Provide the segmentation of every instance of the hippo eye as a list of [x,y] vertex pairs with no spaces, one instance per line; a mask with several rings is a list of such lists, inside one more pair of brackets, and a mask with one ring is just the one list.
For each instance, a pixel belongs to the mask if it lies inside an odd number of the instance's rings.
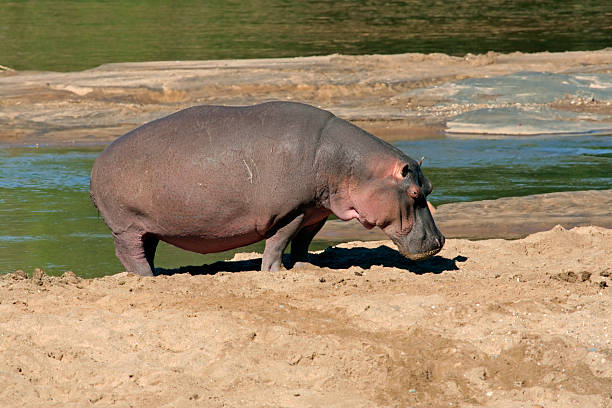
[[406,177],[411,171],[409,165],[405,165],[402,169],[401,175],[403,176],[401,177]]

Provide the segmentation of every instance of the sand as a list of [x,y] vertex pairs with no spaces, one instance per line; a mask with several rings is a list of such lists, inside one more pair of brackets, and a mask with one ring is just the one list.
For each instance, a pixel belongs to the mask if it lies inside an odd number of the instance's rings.
[[39,273],[30,280],[14,273],[0,277],[0,382],[0,406],[235,407],[442,407],[454,406],[537,407],[612,407],[612,258],[612,230],[597,227],[557,228],[518,240],[449,240],[441,253],[429,261],[412,264],[397,254],[389,241],[347,243],[312,256],[313,266],[269,274],[251,270],[258,262],[248,260],[253,254],[237,255],[234,261],[217,264],[212,274],[179,274],[143,278],[125,273],[86,281],[67,272],[61,279]]

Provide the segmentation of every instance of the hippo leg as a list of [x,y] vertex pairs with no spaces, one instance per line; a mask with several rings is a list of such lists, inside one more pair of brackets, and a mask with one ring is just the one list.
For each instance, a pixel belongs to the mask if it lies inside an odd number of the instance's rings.
[[301,214],[281,228],[271,237],[266,240],[262,261],[261,270],[264,271],[280,271],[282,264],[282,255],[291,239],[298,233],[304,219],[304,214]]
[[326,218],[316,224],[310,225],[301,229],[291,241],[291,260],[294,266],[299,266],[299,263],[308,262],[308,249],[311,242],[314,237],[321,229],[327,220]]
[[146,234],[143,238],[143,245],[145,253],[145,257],[149,265],[152,272],[155,272],[154,261],[157,245],[158,247],[159,239],[152,235]]
[[153,276],[154,269],[153,262],[156,248],[159,241],[156,237],[133,232],[126,232],[114,236],[116,255],[126,269],[126,271],[143,276]]

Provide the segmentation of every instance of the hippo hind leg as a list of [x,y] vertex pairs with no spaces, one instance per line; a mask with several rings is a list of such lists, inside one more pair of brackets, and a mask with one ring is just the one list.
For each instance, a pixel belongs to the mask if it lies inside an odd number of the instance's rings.
[[125,232],[121,234],[114,235],[115,248],[117,257],[126,269],[126,271],[143,276],[153,276],[154,268],[154,258],[156,249],[159,242],[158,238],[152,235],[135,232]]
[[309,261],[308,256],[308,248],[315,235],[319,232],[327,220],[325,217],[323,220],[316,224],[310,225],[301,229],[291,241],[291,261],[294,266],[298,266],[302,263]]

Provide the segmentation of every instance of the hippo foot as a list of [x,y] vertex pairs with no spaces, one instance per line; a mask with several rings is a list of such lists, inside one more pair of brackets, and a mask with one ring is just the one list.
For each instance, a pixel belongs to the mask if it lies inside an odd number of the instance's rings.
[[277,272],[281,271],[285,269],[283,265],[280,260],[270,263],[269,265],[263,264],[261,269],[262,271]]

